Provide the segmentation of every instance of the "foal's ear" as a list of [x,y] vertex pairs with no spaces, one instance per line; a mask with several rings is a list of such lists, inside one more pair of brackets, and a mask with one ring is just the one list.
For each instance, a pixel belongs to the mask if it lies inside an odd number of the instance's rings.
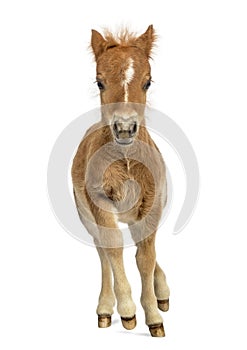
[[105,50],[107,45],[107,44],[106,40],[103,37],[99,32],[93,29],[92,28],[91,45],[95,58],[96,62],[98,58]]
[[92,30],[91,42],[91,46],[95,57],[96,62],[97,61],[100,55],[108,49],[114,47],[118,46],[118,44],[117,42],[114,38],[111,33],[109,33],[106,29],[105,34],[105,38],[97,31],[96,30]]
[[153,46],[156,39],[156,35],[154,29],[153,30],[153,25],[149,25],[145,33],[144,33],[136,39],[135,44],[136,46],[144,51],[147,57],[150,57]]

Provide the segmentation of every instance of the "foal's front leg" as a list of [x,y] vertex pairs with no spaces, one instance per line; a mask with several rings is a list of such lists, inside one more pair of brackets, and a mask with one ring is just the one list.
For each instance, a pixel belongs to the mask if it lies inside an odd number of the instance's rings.
[[145,313],[146,323],[149,327],[151,335],[158,337],[165,336],[163,325],[163,321],[158,311],[157,305],[157,301],[154,290],[154,272],[156,263],[155,244],[155,232],[153,234],[141,241],[137,243],[137,250],[136,259],[138,268],[140,272],[142,282],[142,286],[141,303],[143,307]]
[[[125,272],[123,260],[123,245],[122,234],[117,225],[114,215],[108,211],[108,212],[98,209],[95,213],[95,219],[97,223],[99,231],[99,239],[98,243],[103,247],[102,249],[112,269],[114,280],[114,290],[117,301],[117,309],[119,314],[120,314],[123,326],[127,329],[132,329],[135,327],[136,323],[135,313],[136,309],[135,305],[132,299],[130,285],[127,279]],[[103,272],[102,280],[109,278],[109,268]],[[102,315],[100,312],[102,310],[98,307],[99,312],[98,313],[100,319]]]
[[98,324],[99,328],[105,328],[111,326],[111,316],[113,313],[113,308],[115,304],[115,297],[112,286],[112,273],[110,264],[108,259],[103,249],[97,246],[97,250],[100,258],[101,263],[102,275],[102,283],[97,310],[98,318]]
[[125,328],[129,330],[134,328],[136,325],[136,318],[135,316],[136,308],[131,295],[131,289],[125,273],[123,261],[123,248],[105,248],[104,250],[110,262],[112,268],[114,279],[114,291],[116,296],[117,302],[117,310],[121,317],[122,323]]

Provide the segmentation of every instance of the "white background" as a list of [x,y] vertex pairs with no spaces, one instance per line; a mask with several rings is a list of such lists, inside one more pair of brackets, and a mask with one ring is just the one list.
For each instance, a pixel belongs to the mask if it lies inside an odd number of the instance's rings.
[[[246,178],[246,140],[247,96],[246,1],[201,1],[162,1],[143,2],[126,1],[30,1],[2,1],[0,7],[0,43],[1,155],[0,321],[0,349],[84,349],[98,346],[102,349],[126,348],[187,349],[229,348],[246,349],[246,294],[246,233]],[[100,285],[100,266],[95,250],[73,239],[59,226],[49,206],[46,189],[46,171],[50,151],[59,133],[72,119],[98,105],[97,92],[93,83],[95,77],[93,59],[87,50],[91,28],[100,29],[105,26],[115,29],[120,24],[126,24],[141,34],[152,22],[159,36],[158,47],[152,64],[154,82],[149,97],[150,105],[162,111],[176,121],[186,133],[194,147],[200,164],[201,182],[200,200],[192,220],[182,233],[176,236],[161,230],[157,240],[157,254],[161,265],[165,267],[171,289],[171,309],[164,317],[166,338],[154,339],[149,336],[143,318],[143,312],[139,305],[140,283],[134,259],[135,249],[130,247],[125,253],[126,268],[137,307],[138,326],[135,330],[128,332],[121,327],[118,315],[114,314],[113,326],[107,329],[98,329],[95,311]]]

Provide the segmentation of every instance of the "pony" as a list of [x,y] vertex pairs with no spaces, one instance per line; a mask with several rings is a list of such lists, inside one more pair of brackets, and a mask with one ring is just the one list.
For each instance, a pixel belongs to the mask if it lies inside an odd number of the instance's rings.
[[160,152],[151,137],[145,125],[145,115],[146,95],[152,81],[150,61],[152,48],[157,37],[151,24],[144,33],[138,36],[125,29],[117,36],[106,30],[104,35],[92,29],[91,46],[96,63],[96,82],[100,93],[101,107],[101,120],[90,127],[83,138],[74,157],[71,172],[75,202],[80,219],[92,236],[100,259],[102,271],[102,283],[97,307],[98,327],[105,328],[110,326],[116,298],[118,311],[124,328],[131,331],[136,325],[136,307],[132,298],[130,285],[125,272],[123,260],[123,235],[118,223],[126,223],[137,248],[136,255],[136,263],[141,276],[142,288],[140,301],[145,313],[145,321],[152,336],[157,337],[165,336],[162,317],[158,309],[166,312],[169,308],[169,299],[170,293],[165,274],[157,262],[155,248],[155,238],[160,219],[167,200],[167,187],[165,163]]

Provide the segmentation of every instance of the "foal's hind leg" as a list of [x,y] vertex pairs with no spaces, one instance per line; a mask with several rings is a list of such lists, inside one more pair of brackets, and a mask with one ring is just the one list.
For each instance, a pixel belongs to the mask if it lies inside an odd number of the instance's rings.
[[97,246],[97,250],[100,258],[102,271],[102,283],[101,290],[99,298],[97,310],[98,318],[98,326],[101,328],[105,328],[111,326],[111,316],[113,313],[113,308],[115,304],[115,298],[112,286],[112,273],[110,264],[106,255],[103,249]]
[[170,291],[166,281],[166,277],[165,274],[156,261],[156,263],[154,273],[154,286],[155,294],[157,299],[158,307],[161,311],[168,311],[169,307],[169,301]]

